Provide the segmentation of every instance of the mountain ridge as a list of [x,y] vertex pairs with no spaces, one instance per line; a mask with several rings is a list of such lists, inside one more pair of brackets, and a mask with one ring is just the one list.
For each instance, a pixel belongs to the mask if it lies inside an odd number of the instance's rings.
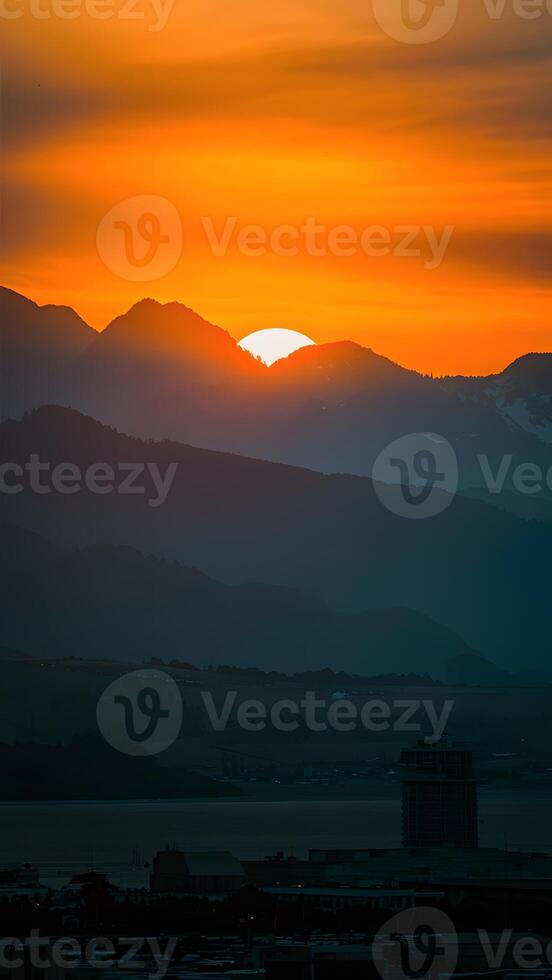
[[[229,663],[247,668],[252,662],[263,669],[320,669],[328,666],[345,667],[357,673],[376,671],[393,666],[400,672],[408,672],[417,664],[444,677],[449,658],[476,654],[457,634],[429,618],[407,609],[374,610],[355,613],[332,612],[323,601],[294,589],[260,583],[225,585],[195,568],[147,555],[130,546],[103,544],[87,546],[76,551],[52,552],[51,561],[0,574],[0,585],[7,604],[2,633],[5,648],[17,644],[35,657],[62,657],[77,654],[84,659],[98,657],[134,662],[162,652],[164,658],[184,657],[201,667]],[[21,552],[28,552],[29,531],[10,529],[21,538]],[[50,545],[42,538],[44,551]],[[0,539],[4,541],[5,524]]]
[[170,464],[176,465],[175,478],[162,507],[150,508],[146,495],[94,494],[84,486],[74,495],[51,493],[37,497],[28,486],[4,499],[5,520],[48,537],[59,548],[72,551],[91,544],[129,545],[146,554],[200,568],[205,574],[229,585],[258,582],[298,589],[320,599],[336,612],[405,607],[432,618],[462,636],[468,646],[508,668],[530,655],[535,666],[542,665],[549,622],[547,577],[552,553],[552,528],[549,523],[526,522],[479,501],[455,497],[446,511],[428,521],[402,521],[383,506],[370,479],[349,475],[325,475],[313,470],[165,441],[155,442],[128,437],[71,410],[42,408],[20,422],[3,423],[0,434],[7,458],[24,467],[30,451],[36,453],[52,467],[69,460],[83,471],[99,461],[117,468],[123,463],[154,464],[164,473]]
[[[39,311],[57,311],[66,312],[80,321],[95,337],[101,337],[115,324],[127,317],[135,311],[143,308],[152,311],[174,308],[182,310],[209,328],[213,328],[230,338],[234,344],[238,344],[229,331],[222,327],[213,324],[192,308],[177,300],[173,300],[163,303],[151,297],[144,297],[131,305],[127,311],[114,317],[102,329],[97,329],[86,323],[72,307],[62,304],[39,304],[11,287],[0,285],[0,294],[4,297],[10,295],[24,301]],[[337,340],[316,344],[309,348],[302,348],[287,357],[273,363],[280,366],[283,361],[289,361],[309,350],[324,349],[346,345],[368,352],[407,373],[429,378],[436,381],[471,380],[481,381],[502,376],[512,368],[528,359],[539,358],[552,359],[552,351],[529,351],[515,358],[500,370],[488,375],[476,375],[452,374],[434,375],[403,366],[385,355],[377,353],[374,349],[350,340]],[[268,367],[259,362],[267,371],[271,371],[275,365]]]
[[[305,467],[321,472],[370,476],[377,457],[387,445],[412,432],[433,432],[448,440],[459,460],[461,489],[486,489],[479,459],[486,458],[493,473],[498,471],[504,456],[512,455],[512,468],[530,462],[546,470],[550,463],[549,446],[552,441],[552,375],[549,356],[529,355],[530,361],[519,359],[499,375],[481,379],[434,378],[411,371],[351,340],[303,348],[268,368],[239,347],[231,335],[180,303],[161,304],[150,298],[138,302],[99,333],[61,370],[57,368],[41,385],[18,385],[15,411],[11,411],[10,397],[3,397],[2,416],[20,418],[23,410],[48,403],[65,404],[135,437],[173,440],[196,446]],[[542,391],[511,380],[523,366],[536,364],[544,379]],[[552,502],[552,490],[543,492]]]

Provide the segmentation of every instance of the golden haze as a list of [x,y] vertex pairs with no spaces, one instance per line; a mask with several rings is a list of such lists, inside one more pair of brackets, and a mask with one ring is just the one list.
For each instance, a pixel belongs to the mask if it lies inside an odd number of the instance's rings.
[[[369,1],[288,0],[227,3],[222,0],[177,0],[165,28],[149,32],[148,20],[36,19],[29,14],[3,23],[5,228],[1,281],[40,302],[66,303],[98,329],[146,294],[163,302],[179,299],[239,338],[264,326],[297,329],[322,342],[346,338],[365,344],[409,367],[432,373],[489,373],[529,350],[551,350],[550,294],[552,115],[546,87],[550,71],[549,22],[519,20],[507,2],[503,18],[490,19],[483,0],[463,4],[454,31],[435,44],[412,47],[389,39],[375,23]],[[250,257],[231,246],[225,258],[212,255],[200,221],[205,215],[220,229],[229,215],[269,230],[281,224],[301,225],[308,215],[329,228],[339,225],[393,227],[414,224],[456,229],[440,268],[428,271],[419,258],[312,255]],[[181,260],[167,276],[155,282],[128,282],[107,270],[96,251],[95,233],[102,216],[119,200],[138,194],[158,194],[174,202],[183,220],[184,244]]]

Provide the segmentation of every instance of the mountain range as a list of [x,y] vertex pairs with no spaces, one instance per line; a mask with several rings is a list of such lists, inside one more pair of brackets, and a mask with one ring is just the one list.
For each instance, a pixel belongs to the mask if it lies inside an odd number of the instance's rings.
[[[530,354],[490,378],[430,378],[404,368],[358,344],[342,342],[306,347],[269,367],[250,355],[226,332],[181,304],[142,300],[98,333],[68,307],[38,306],[12,290],[1,289],[2,458],[24,468],[32,453],[52,467],[69,462],[84,474],[93,465],[150,467],[175,475],[162,506],[153,507],[145,494],[94,493],[84,484],[73,494],[34,491],[25,480],[22,492],[2,494],[3,543],[0,570],[9,613],[1,645],[37,655],[93,655],[98,646],[126,659],[170,653],[200,664],[227,662],[278,669],[341,667],[361,674],[412,670],[444,677],[446,663],[474,665],[474,658],[490,658],[500,671],[547,667],[549,571],[552,554],[552,484],[537,495],[517,493],[508,483],[500,495],[488,495],[478,457],[484,455],[493,474],[505,457],[549,470],[552,464],[552,354]],[[404,521],[385,509],[371,476],[374,460],[389,442],[411,432],[439,433],[450,441],[459,459],[461,492],[431,521]]]
[[[230,664],[293,672],[299,663],[305,669],[317,669],[333,662],[352,672],[390,670],[407,671],[422,663],[437,677],[445,677],[449,660],[474,655],[457,635],[424,616],[406,609],[374,610],[356,613],[331,611],[324,602],[293,589],[261,584],[225,585],[194,569],[146,555],[128,546],[94,545],[70,552],[60,550],[39,535],[11,525],[2,526],[0,538],[0,585],[5,603],[2,632],[6,644],[16,643],[36,658],[78,657],[84,659],[112,659],[138,663],[162,654],[165,659],[188,659],[200,666]],[[14,551],[21,557],[17,571],[10,567]],[[8,660],[17,656],[11,651]]]
[[[83,472],[100,461],[113,467],[148,462],[164,473],[172,465],[176,473],[163,507],[150,507],[146,495],[97,494],[83,485],[76,494],[35,493],[25,481],[21,492],[2,496],[3,520],[45,536],[54,547],[72,551],[102,545],[126,546],[167,561],[195,568],[231,587],[253,582],[307,593],[337,613],[404,608],[430,618],[458,635],[469,648],[507,668],[529,663],[540,667],[547,662],[549,627],[549,574],[552,555],[552,523],[524,521],[479,501],[457,495],[445,511],[428,521],[401,521],[380,503],[372,479],[346,475],[326,475],[301,468],[168,442],[142,441],[120,433],[71,409],[47,405],[16,421],[5,421],[0,427],[0,437],[5,458],[24,468],[31,452],[52,467],[69,461]],[[128,611],[124,594],[120,604],[114,591],[113,603],[122,620]],[[25,650],[25,645],[12,633],[1,642]],[[345,648],[336,651],[337,661],[315,666],[344,666]],[[355,669],[363,673],[377,668],[355,662]],[[68,609],[71,579],[69,574],[65,591]],[[371,647],[371,633],[366,622],[366,647]],[[85,599],[77,616],[87,618]],[[136,593],[147,602],[146,586]],[[255,602],[262,608],[262,593],[257,593]],[[264,661],[260,649],[253,665]],[[24,548],[13,546],[11,550],[24,555]],[[416,663],[417,671],[427,669],[425,663]],[[21,630],[27,628],[20,610]],[[43,589],[28,589],[29,596]]]
[[[478,456],[486,456],[491,472],[496,473],[505,455],[512,455],[512,470],[519,464],[532,463],[545,471],[552,465],[552,354],[529,354],[507,367],[500,375],[484,378],[432,378],[404,368],[358,344],[344,341],[303,348],[269,368],[252,357],[226,332],[179,303],[160,304],[150,299],[142,300],[100,332],[90,329],[73,311],[63,307],[40,307],[12,290],[2,289],[2,418],[20,418],[25,411],[49,403],[69,406],[139,438],[172,439],[198,446],[311,468],[323,473],[348,473],[368,477],[381,450],[395,439],[412,432],[435,432],[449,440],[459,459],[461,489],[489,498]],[[552,518],[552,488],[545,486],[539,497],[520,497],[508,485],[502,495],[489,497],[490,502],[525,517]]]

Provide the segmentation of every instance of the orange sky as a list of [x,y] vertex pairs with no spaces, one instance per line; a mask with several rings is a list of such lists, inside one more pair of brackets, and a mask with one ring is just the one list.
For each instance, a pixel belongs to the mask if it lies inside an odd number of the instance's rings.
[[[530,21],[516,17],[508,0],[500,18],[496,0],[464,0],[454,29],[435,43],[412,46],[389,38],[375,20],[370,0],[177,0],[160,30],[163,0],[95,0],[99,11],[114,10],[114,16],[100,21],[86,12],[85,0],[3,0],[3,12],[22,14],[2,21],[4,184],[2,281],[39,302],[69,303],[97,329],[146,294],[162,301],[179,299],[239,337],[262,327],[298,328],[319,342],[349,337],[407,366],[434,373],[489,373],[529,350],[552,350],[550,315],[552,112],[549,99],[551,14]],[[309,216],[325,228],[383,226],[396,253],[402,226],[428,226],[438,236],[453,227],[451,241],[438,268],[429,269],[427,243],[421,256],[308,254],[302,239],[296,255],[246,255],[232,239],[225,255],[214,256],[201,219],[208,219],[218,231],[234,215],[237,230],[253,223],[269,233],[282,224],[299,228]],[[168,199],[182,226],[182,248],[173,269],[150,281],[133,281],[104,263],[97,244],[98,223],[118,202],[146,194]],[[120,227],[114,234],[114,248],[124,241]],[[59,9],[79,14],[73,19],[61,19]]]

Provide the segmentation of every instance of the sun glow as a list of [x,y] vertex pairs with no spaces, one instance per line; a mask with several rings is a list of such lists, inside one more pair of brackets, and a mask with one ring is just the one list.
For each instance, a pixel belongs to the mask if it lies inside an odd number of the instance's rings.
[[254,332],[239,341],[239,346],[248,351],[256,357],[260,357],[264,363],[269,366],[278,360],[286,357],[303,347],[314,345],[314,341],[300,332],[288,329],[274,328],[276,329],[265,329]]

